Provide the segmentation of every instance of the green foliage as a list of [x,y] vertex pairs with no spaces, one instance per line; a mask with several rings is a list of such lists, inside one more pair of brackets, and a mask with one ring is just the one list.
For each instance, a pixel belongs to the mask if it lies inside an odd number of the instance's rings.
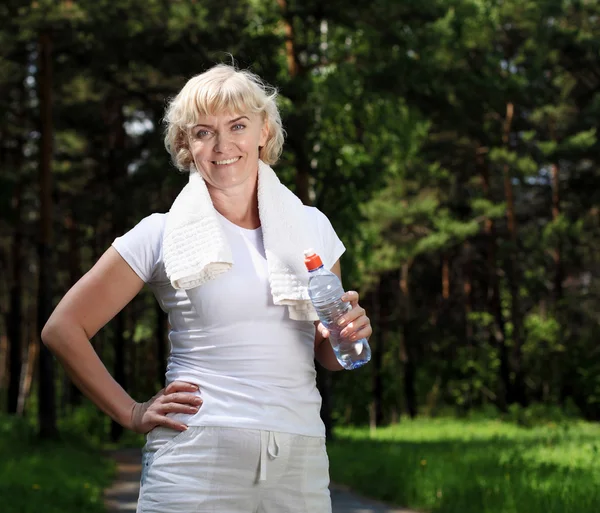
[[102,447],[108,437],[110,423],[110,419],[105,414],[89,401],[86,400],[81,406],[75,408],[71,411],[59,421],[59,426],[62,437],[74,439],[81,443],[87,444],[98,448]]
[[558,320],[552,317],[547,317],[532,313],[527,316],[525,321],[525,325],[528,335],[528,339],[524,347],[524,354],[536,355],[542,352],[547,355],[557,352],[564,352],[566,349],[560,338],[562,332],[560,324]]
[[506,215],[506,205],[503,203],[495,204],[484,198],[477,198],[472,201],[471,205],[473,209],[474,213],[489,219],[498,219]]
[[597,130],[595,127],[587,130],[576,133],[567,138],[563,143],[561,149],[565,152],[575,152],[589,149],[595,146],[597,142]]

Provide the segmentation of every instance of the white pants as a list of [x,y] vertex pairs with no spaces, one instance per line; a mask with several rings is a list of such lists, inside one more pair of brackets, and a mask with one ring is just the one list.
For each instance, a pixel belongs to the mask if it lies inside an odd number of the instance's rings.
[[328,464],[324,438],[303,436],[277,432],[217,427],[190,427],[183,433],[160,427],[149,432],[143,454],[141,488],[136,513],[331,513]]

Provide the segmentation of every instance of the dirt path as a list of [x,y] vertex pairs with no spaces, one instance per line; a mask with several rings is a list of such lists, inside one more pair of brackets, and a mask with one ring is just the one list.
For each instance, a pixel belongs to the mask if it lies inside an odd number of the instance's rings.
[[[140,449],[123,449],[110,454],[118,463],[118,471],[116,479],[112,486],[105,493],[105,497],[108,513],[135,512],[139,490],[140,468]],[[404,509],[393,509],[381,504],[359,496],[342,487],[332,485],[331,490],[333,513],[415,513]]]

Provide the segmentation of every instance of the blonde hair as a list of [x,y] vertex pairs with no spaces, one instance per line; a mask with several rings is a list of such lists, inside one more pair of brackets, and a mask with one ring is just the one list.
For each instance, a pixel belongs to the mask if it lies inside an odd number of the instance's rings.
[[189,129],[196,124],[199,116],[214,115],[225,113],[258,113],[266,120],[268,131],[268,138],[264,147],[260,148],[259,157],[265,164],[274,165],[281,155],[284,139],[284,132],[279,111],[277,107],[277,90],[264,82],[256,75],[246,70],[239,70],[229,65],[219,64],[189,80],[177,95],[168,103],[163,121],[166,126],[164,142],[175,166],[182,171],[189,171],[193,159],[188,144]]

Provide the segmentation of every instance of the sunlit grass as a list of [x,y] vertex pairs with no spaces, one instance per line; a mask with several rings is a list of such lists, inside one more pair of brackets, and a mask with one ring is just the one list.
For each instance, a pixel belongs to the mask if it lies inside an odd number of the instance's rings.
[[551,422],[530,428],[495,420],[419,419],[404,421],[396,426],[382,428],[371,434],[370,429],[340,428],[336,430],[337,440],[329,445],[332,480],[347,485],[369,496],[420,510],[443,513],[595,513],[600,512],[600,426],[580,421]]
[[96,449],[82,442],[81,438],[67,437],[55,442],[38,442],[35,434],[25,422],[0,416],[0,512],[5,513],[92,513],[105,511],[103,503],[103,490],[110,482],[114,472],[114,465]]

